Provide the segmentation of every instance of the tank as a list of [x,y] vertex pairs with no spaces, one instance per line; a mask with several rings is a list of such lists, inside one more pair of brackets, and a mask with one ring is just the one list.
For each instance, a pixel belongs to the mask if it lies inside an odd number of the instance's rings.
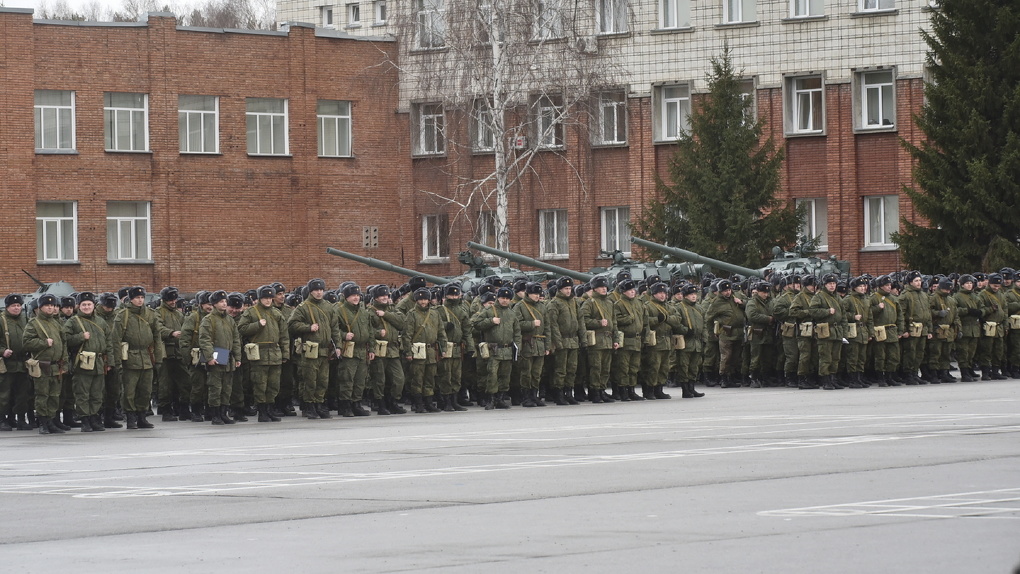
[[833,254],[825,259],[812,256],[803,249],[799,243],[793,252],[785,252],[778,246],[773,248],[773,259],[764,269],[770,269],[774,272],[785,274],[810,274],[818,276],[830,273],[843,277],[850,277],[851,265],[849,261],[839,260]]
[[702,256],[696,253],[682,249],[668,246],[643,239],[639,237],[632,237],[631,241],[635,244],[645,248],[672,255],[684,260],[705,265],[720,270],[741,275],[747,277],[757,277],[761,278],[765,276],[765,268],[759,269],[752,269]]
[[586,273],[565,268],[516,253],[501,250],[474,242],[469,241],[466,245],[470,248],[515,262],[516,263],[538,268],[559,275],[564,275],[579,281],[586,282],[593,278],[595,275],[590,273]]
[[493,267],[486,264],[483,259],[466,251],[458,253],[458,261],[470,267],[468,273],[457,276],[437,276],[398,266],[388,262],[374,258],[361,256],[333,248],[327,248],[326,253],[362,263],[371,267],[404,275],[410,277],[419,276],[424,277],[426,281],[437,285],[441,285],[452,282],[459,282],[465,292],[470,290],[473,286],[485,282],[488,277],[498,277],[504,280],[512,280],[522,276],[531,281],[544,281],[551,275],[545,272],[525,272],[509,267]]
[[38,298],[45,294],[51,294],[59,298],[69,296],[76,291],[69,283],[62,280],[50,283],[46,283],[41,281],[23,269],[21,270],[39,286],[34,292],[24,294],[24,307],[30,314],[34,312],[37,306],[36,302]]

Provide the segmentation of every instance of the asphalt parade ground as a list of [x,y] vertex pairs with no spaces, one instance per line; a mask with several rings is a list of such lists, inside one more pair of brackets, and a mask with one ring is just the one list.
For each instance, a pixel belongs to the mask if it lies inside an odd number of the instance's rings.
[[188,422],[163,423],[153,416],[156,429],[42,436],[29,431],[0,432],[0,506],[3,510],[0,562],[6,572],[452,572],[639,572],[1012,573],[1020,564],[1020,380],[858,390],[706,389],[706,398],[538,408],[322,420],[289,417],[280,423],[242,423],[224,427]]

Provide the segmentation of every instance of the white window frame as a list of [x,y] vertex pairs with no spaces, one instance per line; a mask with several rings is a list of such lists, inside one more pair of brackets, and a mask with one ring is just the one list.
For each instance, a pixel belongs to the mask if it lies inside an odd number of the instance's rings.
[[320,12],[320,16],[321,26],[325,28],[335,28],[334,7],[330,5],[328,6],[322,6],[319,8]]
[[601,35],[620,34],[628,32],[628,0],[595,0],[596,12],[596,32]]
[[751,125],[757,118],[757,100],[756,95],[757,93],[755,79],[753,78],[738,79],[738,86],[740,98],[746,105],[744,116],[742,121],[743,125]]
[[[352,139],[353,131],[352,102],[347,100],[317,100],[317,139],[318,157],[352,157],[353,144]],[[339,104],[337,113],[327,113],[322,110],[322,104]],[[328,141],[326,135],[332,135],[332,146]]]
[[[566,209],[539,210],[539,237],[540,259],[569,259],[569,229]],[[551,226],[546,224],[551,222]],[[552,221],[548,221],[551,217]]]
[[859,12],[881,12],[892,11],[896,9],[895,0],[859,0]]
[[[788,135],[811,135],[824,134],[826,129],[825,102],[825,78],[821,75],[788,76],[785,83],[786,91],[786,99],[785,106],[787,113],[786,131]],[[803,81],[818,80],[818,87],[805,87]],[[801,125],[800,121],[802,115],[806,110],[807,116],[807,124]],[[818,118],[819,127],[815,129],[815,118]],[[810,109],[804,110],[805,105]]]
[[564,145],[564,128],[562,120],[563,109],[559,95],[541,95],[535,99],[535,109],[536,143],[538,149],[562,149]]
[[387,16],[386,12],[387,6],[386,0],[375,0],[373,3],[373,11],[374,25],[384,25],[387,20]]
[[691,18],[690,14],[691,10],[691,0],[659,0],[659,29],[686,29],[691,28]]
[[627,145],[627,94],[622,91],[609,91],[598,94],[598,116],[596,120],[598,122],[597,139],[595,143],[599,145]]
[[803,227],[799,230],[799,235],[806,235],[810,240],[819,237],[820,241],[816,249],[817,252],[827,252],[829,247],[828,244],[827,198],[799,198],[795,200],[796,208],[803,204],[807,204],[807,217]]
[[[282,98],[246,98],[247,151],[249,156],[289,156],[289,100]],[[252,104],[276,102],[283,102],[283,112],[273,111],[268,112],[251,110]],[[269,134],[269,149],[263,149],[263,135],[267,130]],[[277,135],[282,130],[282,142],[277,142]],[[282,149],[277,149],[278,145],[282,145]]]
[[475,241],[480,244],[492,247],[496,247],[496,221],[495,212],[491,210],[481,210],[477,220],[476,233],[476,237]]
[[[179,153],[184,154],[219,154],[218,140],[219,106],[219,97],[215,96],[185,95],[178,95],[179,123]],[[213,104],[212,110],[187,107],[193,105],[191,102],[185,103],[185,98],[210,98]],[[192,149],[191,135],[197,132],[199,141],[196,149]],[[207,140],[210,136],[211,131],[212,149],[206,149]]]
[[422,261],[442,262],[449,259],[449,233],[448,216],[444,214],[422,215]]
[[790,0],[790,18],[816,18],[824,16],[824,4],[825,0]]
[[[149,110],[148,94],[111,92],[105,92],[104,97],[104,140],[105,150],[109,152],[149,152],[148,114]],[[119,95],[142,96],[142,107],[132,107],[113,105],[113,97]],[[128,128],[127,143],[121,141],[120,128],[125,121]],[[144,141],[138,143],[139,138]],[[136,133],[141,130],[141,135]]]
[[445,155],[445,111],[443,105],[439,103],[420,103],[415,105],[415,155]]
[[491,100],[480,98],[474,99],[472,117],[472,148],[474,152],[494,152],[495,144],[494,125],[491,104]]
[[[857,103],[860,111],[858,118],[858,128],[862,130],[888,130],[896,128],[896,92],[895,87],[896,75],[893,69],[861,71],[854,74],[859,86],[859,99]],[[879,117],[874,118],[875,123],[871,123],[872,119],[870,116],[872,100],[876,103]],[[888,80],[881,79],[880,76],[888,76]]]
[[535,16],[534,23],[533,38],[537,40],[546,40],[560,38],[564,37],[564,22],[563,5],[562,0],[535,0]]
[[[76,134],[75,130],[76,118],[75,110],[76,92],[69,90],[35,90],[34,114],[35,124],[35,151],[57,151],[70,152],[76,150]],[[48,94],[69,95],[69,104],[44,104],[39,102],[39,97]],[[48,145],[47,129],[53,124],[53,140],[52,145]],[[61,143],[63,140],[67,145]]]
[[415,44],[416,48],[421,50],[436,49],[445,47],[445,39],[446,29],[444,0],[416,0],[416,19]]
[[623,206],[619,207],[604,207],[600,209],[601,233],[600,249],[605,252],[612,253],[618,249],[626,257],[631,257],[630,226],[630,207]]
[[[898,247],[888,236],[893,231],[899,231],[899,195],[883,195],[879,196],[864,196],[864,242],[865,248],[889,249]],[[872,207],[876,202],[880,204],[878,213],[881,218],[878,224],[882,229],[882,238],[876,238],[872,236]],[[889,218],[889,204],[895,208],[894,220],[891,228]]]
[[723,0],[723,24],[730,24],[748,23],[757,21],[756,10],[756,0]]
[[[152,256],[151,201],[108,201],[107,206],[107,258],[109,263],[152,263]],[[145,216],[110,216],[110,207],[119,204],[132,204],[136,206],[145,205]],[[145,237],[145,246],[139,245],[137,239],[143,232]],[[139,229],[140,225],[145,228]]]
[[[36,231],[37,263],[78,263],[77,217],[77,201],[38,201],[36,205]],[[40,209],[44,206],[57,206],[65,210],[67,205],[71,205],[71,215],[40,215]],[[55,245],[50,245],[50,239],[51,231]],[[70,241],[66,242],[69,234]]]
[[[691,109],[690,84],[678,83],[656,86],[654,90],[657,119],[654,125],[654,130],[655,141],[664,142],[677,141],[683,133],[689,130]],[[675,89],[676,93],[669,93]]]
[[360,3],[347,3],[346,8],[347,28],[354,28],[361,27],[362,23],[361,22]]

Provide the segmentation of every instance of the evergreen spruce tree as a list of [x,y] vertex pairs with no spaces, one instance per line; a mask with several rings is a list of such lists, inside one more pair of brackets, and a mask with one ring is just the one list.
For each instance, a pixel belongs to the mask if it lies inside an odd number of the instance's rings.
[[894,235],[907,265],[929,272],[952,270],[995,270],[1004,265],[1020,265],[1020,66],[1020,4],[1015,0],[941,0],[940,8],[931,12],[932,31],[922,34],[928,46],[927,63],[931,79],[925,86],[925,103],[915,120],[927,139],[918,146],[903,142],[915,160],[914,186],[905,188],[918,213],[926,219],[929,225],[919,225],[903,220],[903,232]]
[[671,184],[659,179],[657,186],[661,198],[651,202],[636,227],[643,236],[657,242],[694,251],[702,255],[751,268],[761,267],[773,246],[788,247],[795,243],[801,220],[797,211],[777,198],[783,154],[770,137],[762,143],[762,123],[751,117],[751,101],[743,96],[732,63],[728,46],[720,57],[711,59],[712,70],[707,79],[710,93],[692,111],[689,130],[680,135],[675,154],[670,163]]

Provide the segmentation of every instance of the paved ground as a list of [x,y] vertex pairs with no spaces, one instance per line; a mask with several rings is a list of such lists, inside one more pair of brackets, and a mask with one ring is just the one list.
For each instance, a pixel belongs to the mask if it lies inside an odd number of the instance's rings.
[[935,386],[833,391],[710,389],[702,399],[397,416],[315,421],[293,418],[274,424],[244,423],[225,428],[187,422],[157,424],[156,430],[44,436],[26,432],[0,433],[0,506],[3,510],[0,561],[8,572],[101,571],[105,572],[238,571],[244,568],[299,568],[303,572],[772,572],[883,572],[1010,573],[1020,562],[1020,380]]

